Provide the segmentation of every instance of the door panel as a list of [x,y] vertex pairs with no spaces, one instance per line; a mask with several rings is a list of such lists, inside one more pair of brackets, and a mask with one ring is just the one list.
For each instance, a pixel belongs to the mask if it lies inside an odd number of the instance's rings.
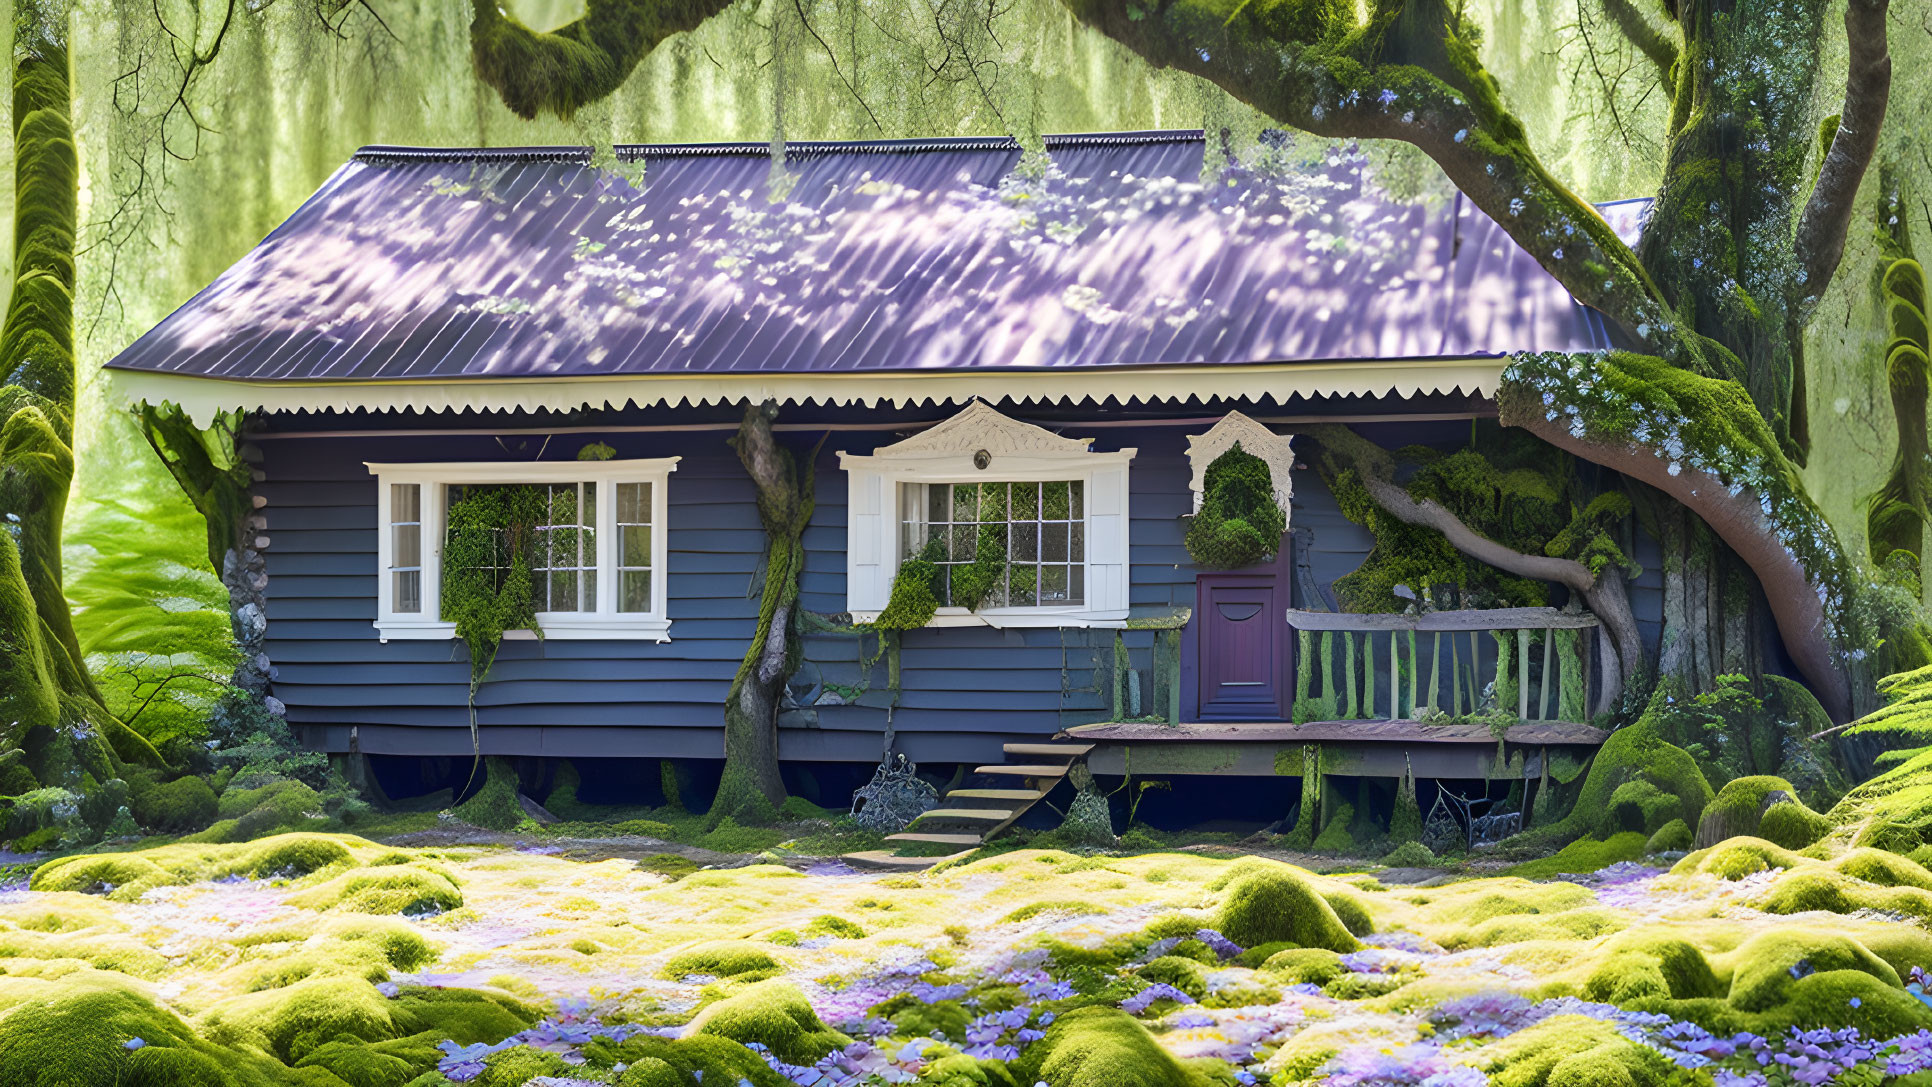
[[1197,642],[1200,700],[1199,715],[1202,720],[1279,720],[1283,717],[1289,631],[1285,625],[1286,583],[1277,571],[1269,570],[1251,573],[1204,574],[1197,577],[1199,627]]

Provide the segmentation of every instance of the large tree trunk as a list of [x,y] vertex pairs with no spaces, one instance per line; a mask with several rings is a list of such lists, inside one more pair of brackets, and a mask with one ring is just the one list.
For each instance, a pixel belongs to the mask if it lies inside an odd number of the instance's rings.
[[759,796],[775,807],[786,795],[779,773],[777,719],[786,682],[796,667],[799,650],[795,620],[804,555],[802,536],[814,510],[813,477],[810,461],[801,474],[791,452],[778,443],[771,428],[777,405],[747,403],[744,419],[733,444],[758,492],[757,506],[767,537],[767,559],[757,629],[726,699],[726,766],[712,810],[713,820],[742,811]]
[[[6,538],[0,547],[0,763],[17,757],[41,784],[79,787],[85,774],[100,780],[111,774],[115,757],[159,763],[154,748],[107,713],[88,674],[63,589],[60,545],[68,490],[72,481],[76,378],[72,330],[78,165],[72,129],[66,6],[57,0],[16,12],[13,75],[15,162],[15,256],[13,290],[0,340],[0,372],[12,383],[0,388],[0,522]],[[12,773],[0,777],[0,789],[24,784]]]

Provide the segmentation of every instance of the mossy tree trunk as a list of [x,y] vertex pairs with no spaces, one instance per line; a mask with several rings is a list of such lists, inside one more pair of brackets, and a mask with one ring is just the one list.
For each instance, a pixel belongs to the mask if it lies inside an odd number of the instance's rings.
[[[117,757],[159,763],[153,748],[107,712],[85,666],[62,584],[61,535],[74,462],[72,447],[76,402],[73,307],[78,163],[73,135],[66,6],[59,1],[16,6],[12,71],[15,153],[15,256],[12,295],[0,337],[0,417],[0,587],[0,766],[24,765],[42,785],[79,786],[83,774],[105,781]],[[0,788],[14,790],[24,783],[13,770],[0,771]]]
[[532,31],[495,0],[474,0],[470,33],[473,66],[480,79],[496,90],[508,109],[529,120],[544,112],[567,118],[577,110],[615,92],[645,56],[670,35],[691,29],[730,6],[730,0],[587,0],[584,16],[551,32]]
[[778,442],[771,427],[778,406],[770,402],[749,404],[732,444],[757,490],[757,506],[768,544],[756,631],[726,698],[726,766],[711,812],[713,820],[760,807],[759,798],[776,807],[786,796],[779,772],[777,721],[785,685],[800,660],[798,613],[799,581],[804,559],[802,537],[814,510],[813,477],[810,460],[801,472],[791,452]]

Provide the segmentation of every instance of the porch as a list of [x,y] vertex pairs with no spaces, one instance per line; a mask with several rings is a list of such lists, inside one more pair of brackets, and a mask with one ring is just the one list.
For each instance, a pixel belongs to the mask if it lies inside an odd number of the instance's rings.
[[1603,709],[1605,662],[1598,619],[1584,612],[1544,607],[1445,611],[1416,614],[1356,614],[1288,609],[1285,616],[1293,647],[1293,711],[1290,720],[1171,722],[1152,720],[1116,721],[1070,726],[1063,737],[1093,746],[1086,763],[1097,775],[1299,775],[1307,749],[1319,747],[1322,771],[1330,775],[1472,779],[1534,776],[1552,753],[1586,759],[1609,735],[1588,720]]

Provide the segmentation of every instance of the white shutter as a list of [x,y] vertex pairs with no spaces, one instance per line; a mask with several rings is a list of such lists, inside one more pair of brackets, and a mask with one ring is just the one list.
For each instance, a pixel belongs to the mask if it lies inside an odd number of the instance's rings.
[[884,475],[875,470],[854,466],[848,473],[847,610],[854,613],[875,613],[884,609],[889,601],[891,564],[887,562],[886,482]]
[[1091,474],[1088,490],[1087,562],[1088,609],[1096,612],[1123,611],[1129,607],[1128,490],[1128,470],[1124,465],[1097,469]]

